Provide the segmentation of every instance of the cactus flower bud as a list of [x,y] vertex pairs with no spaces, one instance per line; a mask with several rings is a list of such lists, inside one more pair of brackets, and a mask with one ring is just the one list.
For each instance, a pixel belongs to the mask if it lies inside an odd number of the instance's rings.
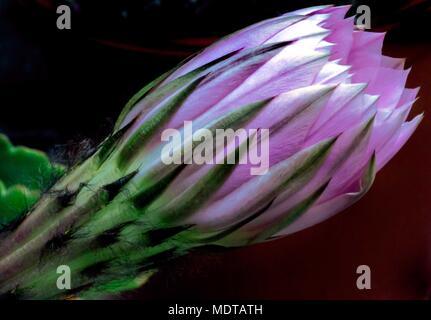
[[[419,89],[406,89],[405,85],[409,70],[404,70],[404,60],[382,56],[383,34],[355,30],[353,18],[345,18],[348,7],[321,6],[293,12],[255,24],[222,39],[182,64],[150,83],[133,97],[120,115],[113,132],[88,159],[73,168],[45,195],[16,229],[0,243],[0,293],[26,298],[60,298],[71,295],[83,298],[96,298],[139,287],[157,269],[158,263],[186,253],[193,248],[206,245],[241,246],[277,238],[317,224],[353,204],[369,190],[376,174],[405,144],[421,121],[422,115],[408,121],[408,116]],[[62,292],[55,287],[58,265],[69,265],[73,279],[72,292]],[[232,137],[225,145],[216,139],[220,130],[247,133]],[[200,158],[220,161],[195,162],[204,150],[213,156]],[[254,146],[262,152],[253,156],[248,153]],[[172,155],[171,163],[163,160]]]

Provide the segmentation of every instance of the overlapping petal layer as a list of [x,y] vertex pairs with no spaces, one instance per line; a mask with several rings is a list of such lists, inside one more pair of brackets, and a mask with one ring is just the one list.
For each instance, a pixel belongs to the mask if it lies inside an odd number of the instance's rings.
[[[270,222],[292,214],[293,209],[325,184],[325,188],[313,204],[294,219],[279,234],[287,234],[322,221],[358,200],[369,188],[373,179],[363,174],[375,174],[401,148],[421,120],[422,115],[405,122],[419,90],[405,88],[409,70],[404,70],[404,60],[382,56],[384,34],[355,30],[353,19],[345,17],[349,7],[324,6],[301,10],[259,23],[237,32],[214,44],[170,74],[159,86],[163,87],[218,59],[222,61],[198,73],[196,77],[203,76],[204,80],[182,105],[180,109],[164,124],[163,128],[180,128],[185,120],[194,121],[198,129],[232,109],[269,98],[273,99],[245,128],[270,128],[270,177],[278,164],[294,162],[301,151],[317,145],[326,139],[337,138],[326,159],[311,179],[292,192],[276,189],[274,180],[272,188],[251,190],[261,179],[250,174],[249,165],[240,164],[203,206],[190,215],[185,223],[195,224],[204,231],[221,230],[229,225],[219,220],[221,216],[236,222],[243,209],[251,216],[260,208],[250,205],[262,192],[269,202],[260,205],[265,207],[265,213],[240,227],[231,238],[247,238],[252,233],[265,228]],[[192,167],[184,171],[165,192],[166,195],[175,194],[186,185],[196,184],[209,169]],[[138,117],[137,124],[149,114],[141,111],[145,99],[134,107],[132,114]],[[159,143],[155,136],[147,148],[147,154],[153,154]],[[158,109],[157,102],[151,107]]]
[[[74,289],[82,297],[96,297],[133,288],[142,284],[142,272],[153,270],[159,261],[187,253],[192,248],[209,244],[236,246],[265,241],[296,232],[325,220],[356,202],[370,189],[376,174],[405,144],[421,121],[422,115],[407,120],[419,90],[405,88],[409,70],[404,70],[404,60],[382,55],[384,34],[356,30],[352,18],[344,19],[349,7],[320,6],[300,10],[258,23],[224,38],[146,86],[132,98],[118,118],[114,131],[88,159],[74,168],[49,191],[14,231],[0,243],[0,294],[19,292],[28,298],[52,298],[60,294],[53,284],[56,266],[63,263],[73,266]],[[263,129],[269,129],[269,169],[264,175],[252,175],[252,164],[233,163],[188,163],[200,143],[194,139],[201,128],[211,136],[220,129],[255,130],[254,134],[231,141],[221,151],[214,145],[214,160],[245,159],[244,146],[257,145]],[[184,162],[167,164],[162,161],[164,147],[168,145],[161,137],[165,129],[178,129],[181,137],[174,144],[171,154]],[[186,135],[185,120],[193,123],[192,137]]]

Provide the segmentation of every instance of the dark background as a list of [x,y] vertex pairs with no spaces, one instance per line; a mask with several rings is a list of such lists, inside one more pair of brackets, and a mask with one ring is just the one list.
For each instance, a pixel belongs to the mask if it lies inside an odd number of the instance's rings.
[[[223,0],[62,1],[46,0],[0,0],[0,132],[6,133],[14,143],[42,149],[57,161],[70,162],[83,147],[95,144],[109,132],[115,119],[130,96],[148,82],[192,53],[209,44],[219,37],[254,22],[295,9],[318,4],[332,3],[343,4],[351,1]],[[431,3],[427,0],[411,0],[377,1],[353,1],[355,5],[366,4],[371,6],[373,30],[388,31],[384,53],[397,57],[407,57],[407,66],[414,66],[408,82],[410,87],[422,86],[421,99],[415,104],[414,113],[425,111],[425,119],[411,140],[380,174],[368,195],[356,205],[328,221],[278,241],[224,252],[209,250],[181,258],[172,267],[164,269],[144,288],[127,297],[152,298],[337,299],[423,299],[427,297],[431,282],[431,186],[431,152],[430,148],[431,124],[427,111],[431,100]],[[60,3],[72,6],[72,30],[57,30],[55,9]],[[372,290],[359,291],[356,287],[356,267],[363,264],[370,265],[372,273]]]

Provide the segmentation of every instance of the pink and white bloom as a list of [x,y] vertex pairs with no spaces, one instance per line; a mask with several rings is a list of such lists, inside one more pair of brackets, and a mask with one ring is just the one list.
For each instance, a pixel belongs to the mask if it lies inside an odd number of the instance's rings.
[[[246,124],[245,128],[267,128],[271,129],[270,148],[270,170],[268,176],[256,177],[250,175],[248,165],[239,165],[203,206],[187,217],[186,222],[195,224],[203,230],[222,230],[240,223],[264,207],[266,211],[246,223],[224,240],[225,244],[247,241],[261,233],[269,237],[289,234],[323,221],[354,203],[368,191],[376,173],[394,156],[410,137],[421,120],[422,114],[407,122],[408,115],[419,90],[404,88],[410,69],[404,70],[404,60],[381,55],[385,34],[355,30],[353,18],[344,19],[349,7],[322,6],[300,10],[258,23],[224,38],[211,46],[169,75],[159,86],[162,86],[202,68],[190,81],[203,76],[203,81],[198,85],[164,126],[166,128],[180,128],[184,121],[192,121],[203,127],[213,119],[244,105],[270,99],[258,115]],[[293,183],[291,187],[276,187],[284,181],[291,178],[312,149],[331,138],[336,138],[325,159],[310,175]],[[202,175],[189,168],[181,173],[165,193],[169,197],[197,182]],[[120,119],[119,128],[137,116],[134,126],[138,128],[149,115],[147,99],[143,98],[125,117]],[[295,216],[295,209],[319,190],[321,194],[310,205]],[[156,137],[149,145],[150,151],[158,142]],[[156,109],[160,102],[151,106]],[[220,61],[208,67],[212,62]]]
[[[293,233],[325,220],[356,202],[370,189],[375,176],[409,139],[422,119],[422,114],[408,121],[408,116],[419,90],[405,88],[409,70],[404,70],[404,60],[382,55],[384,34],[356,30],[352,18],[344,19],[349,7],[320,6],[296,11],[255,24],[222,39],[173,70],[153,81],[134,96],[120,115],[113,132],[94,154],[63,177],[7,238],[0,243],[0,293],[20,292],[24,297],[55,297],[60,294],[52,284],[53,265],[72,264],[74,285],[80,297],[98,297],[110,290],[121,291],[142,284],[140,273],[154,268],[156,258],[186,254],[189,249],[203,245],[239,246],[268,240]],[[192,121],[194,130],[205,129],[212,134],[219,129],[269,129],[269,169],[264,175],[251,175],[250,163],[220,164],[166,164],[160,159],[166,143],[160,137],[168,128],[186,132],[183,123]],[[213,157],[226,158],[234,154],[237,158],[247,156],[239,147],[260,142],[259,133],[239,141],[238,146],[233,142]],[[173,153],[187,160],[201,145],[192,139],[183,139],[174,146]],[[46,255],[54,243],[57,250]]]

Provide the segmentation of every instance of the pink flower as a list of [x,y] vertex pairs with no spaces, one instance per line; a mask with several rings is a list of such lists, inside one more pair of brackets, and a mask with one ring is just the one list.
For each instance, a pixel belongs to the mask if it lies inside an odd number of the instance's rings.
[[[321,222],[356,202],[370,189],[376,173],[397,153],[410,137],[422,119],[422,115],[406,121],[419,89],[405,89],[408,70],[404,70],[404,60],[381,55],[384,34],[356,31],[352,18],[343,19],[349,7],[322,6],[300,10],[258,23],[224,38],[180,66],[153,81],[134,96],[120,115],[113,133],[90,158],[73,169],[49,191],[23,222],[0,246],[0,293],[20,292],[24,297],[38,298],[55,297],[61,294],[52,283],[53,265],[64,264],[73,266],[73,283],[80,297],[97,297],[139,286],[146,280],[139,274],[152,269],[161,255],[168,258],[187,253],[189,249],[203,245],[237,246],[264,241],[295,232]],[[252,147],[264,142],[263,131],[268,129],[268,171],[253,176],[251,163],[197,164],[192,161],[202,144],[195,136],[205,133],[215,153],[210,159],[226,160],[233,155],[242,160],[250,159],[250,154],[242,152],[244,146]],[[255,133],[224,146],[212,135],[222,128]],[[163,138],[166,132],[179,134],[170,141]],[[61,250],[45,255],[54,243]],[[30,269],[37,277],[19,277]],[[168,164],[162,159],[172,154],[173,161]],[[187,125],[189,120],[193,126],[189,137]]]
[[[419,89],[405,89],[405,83],[410,70],[404,70],[404,60],[381,55],[384,34],[355,30],[353,18],[344,19],[349,7],[322,6],[300,10],[255,24],[220,40],[180,67],[159,84],[160,88],[195,72],[180,88],[199,78],[203,79],[166,123],[163,128],[180,128],[184,121],[193,121],[200,129],[212,120],[240,107],[267,99],[271,99],[254,119],[245,124],[245,128],[269,128],[271,133],[270,142],[270,170],[266,176],[251,176],[248,165],[239,165],[202,208],[188,214],[186,221],[197,225],[203,230],[222,230],[242,223],[264,207],[264,211],[223,240],[228,244],[255,239],[263,240],[269,237],[289,234],[320,222],[348,207],[364,195],[370,187],[376,173],[393,157],[409,138],[421,120],[422,114],[410,121],[406,120]],[[284,187],[278,185],[289,179],[313,151],[331,142],[331,138],[338,138],[331,146],[325,159],[305,177],[301,177]],[[141,126],[152,114],[148,110],[160,108],[161,99],[152,102],[149,95],[138,103],[125,117],[121,117],[118,126],[121,127],[137,116],[132,132]],[[172,197],[197,182],[207,170],[193,168],[183,171],[165,193],[164,199]],[[157,134],[146,150],[154,150],[159,142]],[[299,205],[312,201],[307,208],[296,213]]]

